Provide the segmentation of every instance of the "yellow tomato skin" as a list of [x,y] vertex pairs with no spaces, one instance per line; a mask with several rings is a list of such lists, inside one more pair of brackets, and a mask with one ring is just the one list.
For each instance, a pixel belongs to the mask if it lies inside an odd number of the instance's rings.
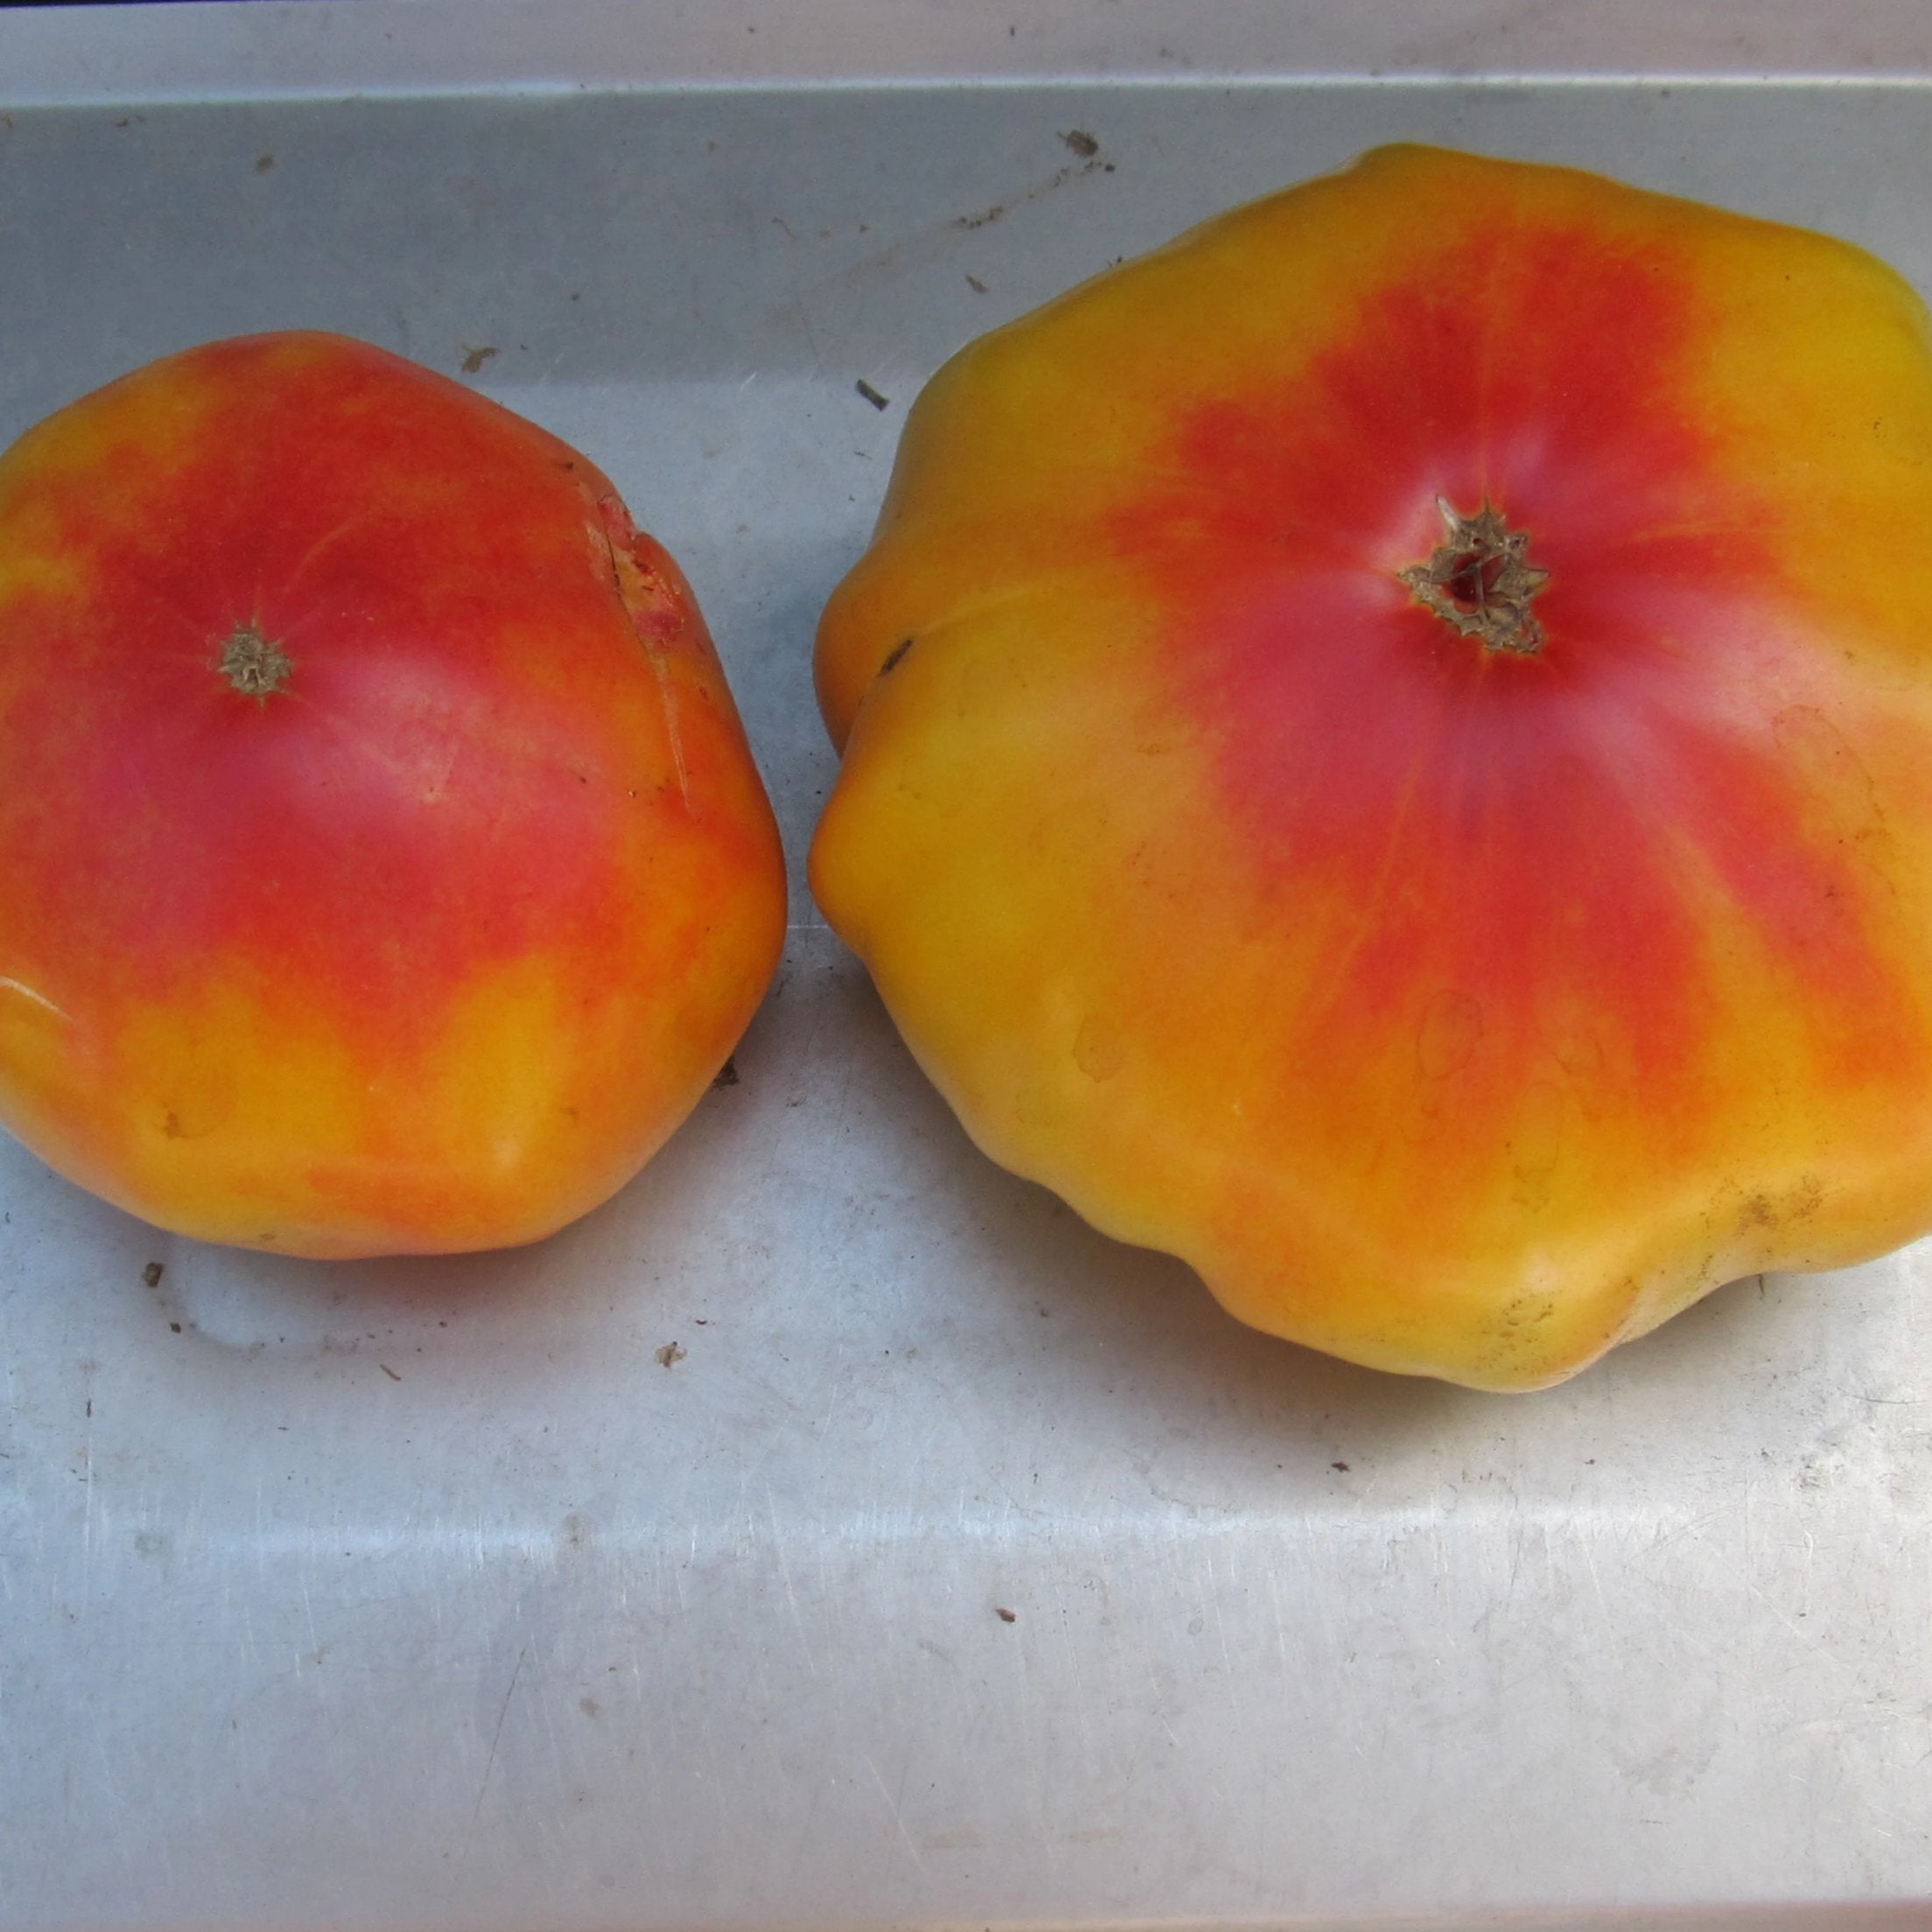
[[676,564],[630,520],[608,479],[559,439],[462,386],[365,343],[299,331],[208,344],[150,365],[55,413],[0,457],[0,1121],[67,1177],[162,1227],[224,1243],[315,1258],[474,1250],[537,1240],[600,1204],[627,1181],[693,1107],[758,1006],[783,941],[785,889],[776,827],[701,615]]
[[[873,545],[831,600],[818,639],[819,699],[844,762],[811,855],[818,902],[862,959],[917,1058],[991,1157],[1056,1190],[1101,1230],[1184,1256],[1244,1322],[1360,1363],[1502,1391],[1550,1385],[1739,1275],[1844,1266],[1932,1227],[1932,355],[1922,306],[1892,270],[1846,244],[1558,170],[1405,146],[1223,217],[968,347],[938,374],[912,410]],[[1535,633],[1497,645],[1447,621],[1414,575],[1456,537],[1443,505],[1467,529],[1486,507],[1526,540]]]

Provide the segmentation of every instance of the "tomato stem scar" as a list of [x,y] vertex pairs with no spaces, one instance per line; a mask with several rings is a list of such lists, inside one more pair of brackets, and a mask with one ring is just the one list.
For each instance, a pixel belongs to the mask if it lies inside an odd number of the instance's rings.
[[1437,507],[1445,526],[1445,537],[1425,561],[1396,573],[1416,602],[1430,610],[1462,636],[1478,637],[1485,650],[1530,657],[1542,650],[1545,636],[1529,605],[1548,580],[1549,573],[1528,563],[1528,533],[1510,529],[1500,512],[1486,500],[1474,517],[1465,517],[1444,499],[1437,497]]
[[225,642],[215,668],[228,680],[235,691],[262,702],[285,684],[292,670],[292,662],[278,643],[265,637],[252,623],[238,625]]

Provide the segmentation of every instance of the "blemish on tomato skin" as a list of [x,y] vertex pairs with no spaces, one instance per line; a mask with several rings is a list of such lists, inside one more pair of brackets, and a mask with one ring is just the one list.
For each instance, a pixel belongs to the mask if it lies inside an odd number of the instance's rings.
[[1541,1206],[1547,1198],[1563,1154],[1567,1101],[1563,1087],[1552,1079],[1542,1078],[1531,1081],[1525,1088],[1505,1150],[1515,1180],[1517,1199],[1527,1207]]
[[1780,710],[1770,721],[1773,738],[1789,770],[1826,820],[1847,839],[1864,840],[1884,833],[1884,818],[1872,776],[1848,739],[1822,708],[1811,704],[1792,704]]
[[689,634],[692,614],[687,595],[668,555],[654,539],[638,530],[622,498],[609,491],[593,497],[587,488],[583,492],[595,511],[592,528],[594,555],[607,571],[634,629],[663,644],[674,643]]
[[1481,1046],[1485,1027],[1482,1004],[1472,995],[1458,991],[1442,991],[1432,997],[1425,1007],[1416,1036],[1416,1053],[1417,1067],[1424,1078],[1432,1082],[1447,1079],[1469,1064]]
[[1820,1177],[1808,1173],[1782,1192],[1762,1188],[1745,1195],[1739,1202],[1732,1226],[1739,1235],[1770,1233],[1802,1226],[1820,1211],[1827,1194]]
[[1090,1015],[1082,1022],[1073,1042],[1072,1057],[1080,1071],[1095,1083],[1105,1083],[1115,1078],[1126,1064],[1128,1047],[1127,1037],[1116,1023],[1099,1015]]
[[601,539],[611,584],[634,636],[647,655],[658,692],[666,741],[685,812],[696,818],[698,806],[681,713],[684,700],[669,661],[673,655],[687,656],[696,643],[695,612],[667,554],[651,538],[637,531],[622,501],[611,492],[594,499],[600,523],[593,530],[594,541]]

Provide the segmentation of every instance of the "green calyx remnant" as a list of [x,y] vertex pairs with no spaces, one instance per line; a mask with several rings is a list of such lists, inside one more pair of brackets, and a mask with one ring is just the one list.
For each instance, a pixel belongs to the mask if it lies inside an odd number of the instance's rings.
[[1549,573],[1528,563],[1528,534],[1509,529],[1501,514],[1486,501],[1475,517],[1465,517],[1443,498],[1436,503],[1445,527],[1445,537],[1424,563],[1409,566],[1396,573],[1414,599],[1463,636],[1476,637],[1486,650],[1521,656],[1533,656],[1542,650],[1545,634],[1529,606],[1548,580]]
[[253,624],[238,625],[224,643],[215,666],[238,692],[262,701],[284,685],[292,671],[292,663],[278,643],[264,636]]

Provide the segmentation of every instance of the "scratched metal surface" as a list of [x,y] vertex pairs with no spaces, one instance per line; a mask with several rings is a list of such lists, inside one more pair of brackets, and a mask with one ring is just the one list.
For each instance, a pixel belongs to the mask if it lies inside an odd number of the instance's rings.
[[[148,1232],[0,1146],[0,1921],[71,1925],[590,1927],[1281,1921],[1582,1908],[1734,1905],[1723,1923],[1809,1923],[1820,1900],[1892,1900],[1900,1925],[1932,1894],[1932,1311],[1924,1250],[1848,1275],[1739,1285],[1563,1390],[1515,1402],[1374,1377],[1237,1329],[1176,1264],[1113,1245],[973,1154],[798,889],[783,979],[736,1058],[740,1074],[616,1203],[541,1248],[479,1260],[319,1268],[220,1252]],[[1399,136],[1572,161],[1858,238],[1932,288],[1932,99],[1921,91],[1625,86],[764,91],[32,109],[0,125],[0,435],[144,358],[208,336],[293,323],[351,330],[454,373],[583,445],[685,562],[712,617],[797,859],[833,767],[811,707],[807,654],[817,606],[864,541],[909,396],[962,339],[1220,207]]]

